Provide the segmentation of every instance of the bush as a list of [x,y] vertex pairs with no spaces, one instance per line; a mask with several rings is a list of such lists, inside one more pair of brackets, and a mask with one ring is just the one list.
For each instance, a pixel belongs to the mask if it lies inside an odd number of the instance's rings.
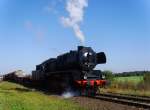
[[105,76],[106,80],[113,81],[114,76],[112,71],[106,70],[102,72]]
[[110,71],[108,70],[103,71],[102,74],[106,77],[104,78],[108,81],[107,82],[105,86],[106,87],[110,87],[113,81],[114,77],[113,73]]

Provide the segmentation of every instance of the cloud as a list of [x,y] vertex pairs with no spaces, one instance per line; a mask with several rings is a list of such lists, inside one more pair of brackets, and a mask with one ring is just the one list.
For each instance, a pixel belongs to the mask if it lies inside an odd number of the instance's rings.
[[77,38],[83,43],[84,43],[85,39],[85,37],[81,29],[80,28],[80,23],[83,22],[84,12],[84,8],[88,6],[88,0],[67,0],[66,6],[66,10],[69,14],[69,16],[67,17],[62,16],[61,19],[62,24],[66,27],[68,27],[72,28]]

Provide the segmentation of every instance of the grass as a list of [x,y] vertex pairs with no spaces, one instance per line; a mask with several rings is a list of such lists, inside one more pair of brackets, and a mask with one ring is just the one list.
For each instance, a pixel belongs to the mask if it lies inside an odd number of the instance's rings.
[[64,99],[57,96],[51,95],[53,96],[43,94],[42,92],[34,91],[28,88],[26,88],[20,85],[14,83],[6,82],[1,82],[0,85],[0,110],[81,110],[85,109],[81,107],[80,106],[72,102],[68,99]]
[[128,77],[115,77],[114,80],[122,82],[121,81],[123,82],[128,81],[135,83],[138,83],[142,81],[143,81],[143,76],[130,76]]
[[150,97],[150,80],[147,80],[149,81],[145,83],[143,76],[130,76],[128,77],[115,77],[109,86],[105,88],[101,89],[101,93],[102,92],[106,93],[105,92],[115,93],[126,94],[133,95],[146,96]]

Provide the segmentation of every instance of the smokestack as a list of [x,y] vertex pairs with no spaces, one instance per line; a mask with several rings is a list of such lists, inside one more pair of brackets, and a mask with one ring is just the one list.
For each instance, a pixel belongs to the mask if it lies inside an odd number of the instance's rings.
[[78,50],[82,50],[83,48],[83,46],[78,46]]

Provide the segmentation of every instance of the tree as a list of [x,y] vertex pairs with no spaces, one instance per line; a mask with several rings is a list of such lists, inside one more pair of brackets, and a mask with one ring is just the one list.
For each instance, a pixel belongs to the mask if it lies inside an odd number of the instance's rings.
[[105,76],[106,80],[108,80],[112,81],[114,77],[113,72],[109,70],[106,70],[102,72]]

